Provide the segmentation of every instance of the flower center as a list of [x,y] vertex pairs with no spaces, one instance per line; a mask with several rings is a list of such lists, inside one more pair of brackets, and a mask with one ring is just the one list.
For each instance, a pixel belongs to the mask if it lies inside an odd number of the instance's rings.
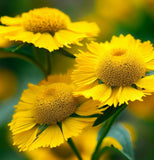
[[70,18],[65,14],[57,9],[51,8],[42,8],[40,9],[35,9],[30,11],[26,13],[23,13],[22,16],[23,20],[23,24],[24,28],[28,31],[37,32],[41,32],[41,33],[45,32],[49,32],[53,35],[56,32],[62,29],[66,29],[68,25],[70,22]]
[[113,50],[112,50],[111,54],[108,55],[99,62],[96,72],[98,79],[99,79],[107,85],[115,87],[122,86],[127,86],[131,85],[145,75],[145,67],[144,63],[141,58],[137,56],[134,54],[129,54],[127,50],[117,49]]
[[74,112],[76,108],[77,104],[77,101],[74,96],[73,98],[72,91],[72,87],[64,83],[54,83],[50,85],[42,92],[42,94],[37,97],[34,108],[34,116],[38,124],[49,124],[47,125],[55,124],[58,122],[63,120]]

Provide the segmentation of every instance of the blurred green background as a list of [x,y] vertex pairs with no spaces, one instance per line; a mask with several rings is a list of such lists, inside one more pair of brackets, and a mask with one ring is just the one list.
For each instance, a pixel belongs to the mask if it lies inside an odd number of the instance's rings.
[[[45,7],[50,7],[57,8],[69,15],[72,21],[77,21],[82,20],[89,21],[93,21],[97,23],[101,29],[101,32],[99,36],[96,40],[105,42],[103,41],[109,40],[114,35],[124,34],[125,35],[129,33],[143,41],[150,40],[153,45],[154,39],[154,1],[152,0],[96,0],[0,0],[0,16],[8,15],[9,16],[15,16],[22,13],[34,8]],[[19,100],[21,94],[23,90],[27,88],[27,84],[30,83],[37,84],[43,77],[43,75],[39,69],[34,65],[29,63],[22,60],[11,58],[5,59],[0,59],[0,68],[7,69],[15,75],[16,79],[16,91],[12,96],[7,98],[0,101],[0,160],[23,160],[28,159],[24,153],[19,153],[16,148],[12,146],[9,129],[7,125],[11,120],[14,110],[13,106],[17,104]],[[134,148],[135,156],[137,160],[154,160],[154,155],[153,151],[154,147],[154,119],[152,120],[143,119],[131,113],[131,112],[127,110],[120,116],[119,121],[126,122],[130,123],[136,129],[137,139]],[[115,153],[111,153],[111,159],[116,160],[121,160],[125,158],[120,157]],[[10,79],[10,85],[14,85],[12,81]]]

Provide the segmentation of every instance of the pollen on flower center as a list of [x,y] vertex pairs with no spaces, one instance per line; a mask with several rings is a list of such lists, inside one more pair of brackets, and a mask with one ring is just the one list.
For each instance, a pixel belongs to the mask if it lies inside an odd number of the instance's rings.
[[107,85],[115,87],[122,86],[127,86],[131,85],[141,78],[141,77],[145,75],[145,66],[143,61],[138,57],[132,54],[127,54],[127,51],[120,49],[118,50],[113,50],[110,55],[107,56],[100,61],[97,68],[96,72],[98,79],[99,79]]
[[42,124],[49,124],[47,125],[55,124],[58,122],[63,120],[74,112],[76,108],[77,104],[77,101],[74,96],[73,98],[72,92],[72,88],[68,85],[64,83],[54,83],[50,85],[42,92],[42,94],[38,96],[35,103],[34,112],[34,116],[37,123]]
[[57,31],[62,29],[66,29],[68,25],[70,22],[70,18],[65,14],[59,10],[58,9],[50,8],[42,8],[40,9],[35,9],[30,11],[26,13],[23,13],[22,16],[23,20],[23,24],[24,28],[28,31],[37,32],[42,32],[40,33],[47,32],[51,32],[49,33],[53,34]]

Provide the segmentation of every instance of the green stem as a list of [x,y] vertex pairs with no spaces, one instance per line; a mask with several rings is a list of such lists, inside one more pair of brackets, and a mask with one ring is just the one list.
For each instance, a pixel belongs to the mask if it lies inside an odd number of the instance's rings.
[[39,54],[39,52],[38,48],[33,46],[33,52],[37,61],[41,64],[42,64],[41,61]]
[[44,52],[45,56],[46,68],[46,74],[49,75],[51,74],[51,54],[50,56],[51,53],[47,51]]
[[104,151],[105,152],[110,148],[108,147],[104,147],[104,149],[103,147],[97,155],[96,155],[95,159],[99,159],[102,155],[103,153],[104,155]]
[[81,156],[76,147],[74,143],[70,137],[68,140],[69,141],[67,141],[70,146],[78,158],[80,160],[82,160]]
[[96,147],[94,152],[92,156],[92,160],[98,160],[96,158],[97,152],[98,152],[102,142],[105,137],[109,131],[112,125],[116,119],[119,115],[127,106],[128,105],[124,104],[122,106],[121,104],[121,109],[120,109],[111,117],[106,121],[104,125],[104,129],[99,139]]
[[46,76],[46,72],[42,66],[36,61],[29,57],[22,54],[19,54],[7,52],[0,52],[0,58],[16,58],[24,60],[29,62],[35,65],[39,68],[41,68],[39,69],[43,72],[44,76]]

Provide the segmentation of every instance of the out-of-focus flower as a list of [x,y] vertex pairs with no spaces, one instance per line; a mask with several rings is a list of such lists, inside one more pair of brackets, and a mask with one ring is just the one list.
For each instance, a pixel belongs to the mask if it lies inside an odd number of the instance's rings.
[[129,110],[135,115],[141,118],[147,119],[150,120],[154,120],[154,115],[153,117],[154,113],[154,93],[152,93],[152,95],[147,96],[143,98],[143,102],[142,100],[141,102],[136,100],[137,101],[131,102],[129,104]]
[[128,22],[128,21],[138,17],[139,15],[139,9],[142,7],[140,7],[142,4],[140,0],[124,0],[126,1],[120,0],[102,0],[96,0],[96,5],[95,9],[98,14],[103,18],[107,19],[109,21],[113,21],[117,23],[118,22]]
[[0,37],[0,48],[4,48],[9,47],[12,43],[7,39],[3,39],[5,38]]
[[73,95],[73,91],[75,88],[75,86],[71,84],[70,76],[70,72],[66,73],[68,74],[62,75],[53,75],[49,76],[47,81],[43,79],[38,85],[28,84],[29,88],[23,92],[22,96],[21,96],[19,104],[16,106],[16,110],[12,121],[9,125],[12,132],[13,136],[14,145],[17,145],[20,151],[31,150],[36,149],[40,147],[50,147],[50,148],[58,146],[70,137],[79,135],[82,131],[84,129],[93,123],[96,118],[83,118],[79,117],[71,116],[73,114],[77,114],[83,116],[100,113],[100,110],[96,109],[99,103],[96,101],[91,100],[87,100],[82,97],[76,97]]
[[132,125],[128,123],[122,123],[122,124],[127,130],[129,132],[132,144],[134,145],[137,138],[136,133],[136,131]]
[[8,98],[14,94],[15,94],[16,89],[17,85],[17,81],[16,77],[14,73],[6,69],[4,69],[0,68],[0,100],[4,100],[4,99]]
[[111,42],[99,43],[93,42],[87,45],[88,49],[86,52],[81,51],[81,53],[76,55],[77,56],[76,60],[77,64],[76,63],[76,68],[73,72],[72,78],[77,87],[76,95],[82,95],[88,98],[92,97],[95,100],[99,100],[101,103],[101,105],[110,105],[108,106],[114,105],[115,107],[119,104],[120,105],[124,103],[128,103],[128,101],[133,101],[138,100],[142,101],[142,97],[149,94],[150,92],[154,92],[154,75],[147,76],[146,73],[148,71],[154,70],[154,53],[153,49],[152,44],[148,41],[141,43],[141,40],[136,40],[130,35],[125,36],[121,35],[119,37],[113,36]]
[[147,12],[152,16],[153,19],[154,17],[154,1],[152,0],[143,0],[144,4],[144,7]]
[[63,46],[70,47],[70,44],[73,44],[82,45],[79,41],[83,40],[84,38],[97,36],[99,29],[95,23],[89,23],[85,21],[77,22],[71,22],[70,17],[65,14],[59,10],[58,9],[50,8],[44,7],[46,8],[42,8],[31,10],[28,12],[24,13],[20,16],[14,17],[6,17],[8,16],[1,17],[1,23],[7,26],[0,26],[0,34],[9,40],[20,41],[34,44],[35,46],[40,48],[44,48],[50,51],[51,52],[58,49]]

